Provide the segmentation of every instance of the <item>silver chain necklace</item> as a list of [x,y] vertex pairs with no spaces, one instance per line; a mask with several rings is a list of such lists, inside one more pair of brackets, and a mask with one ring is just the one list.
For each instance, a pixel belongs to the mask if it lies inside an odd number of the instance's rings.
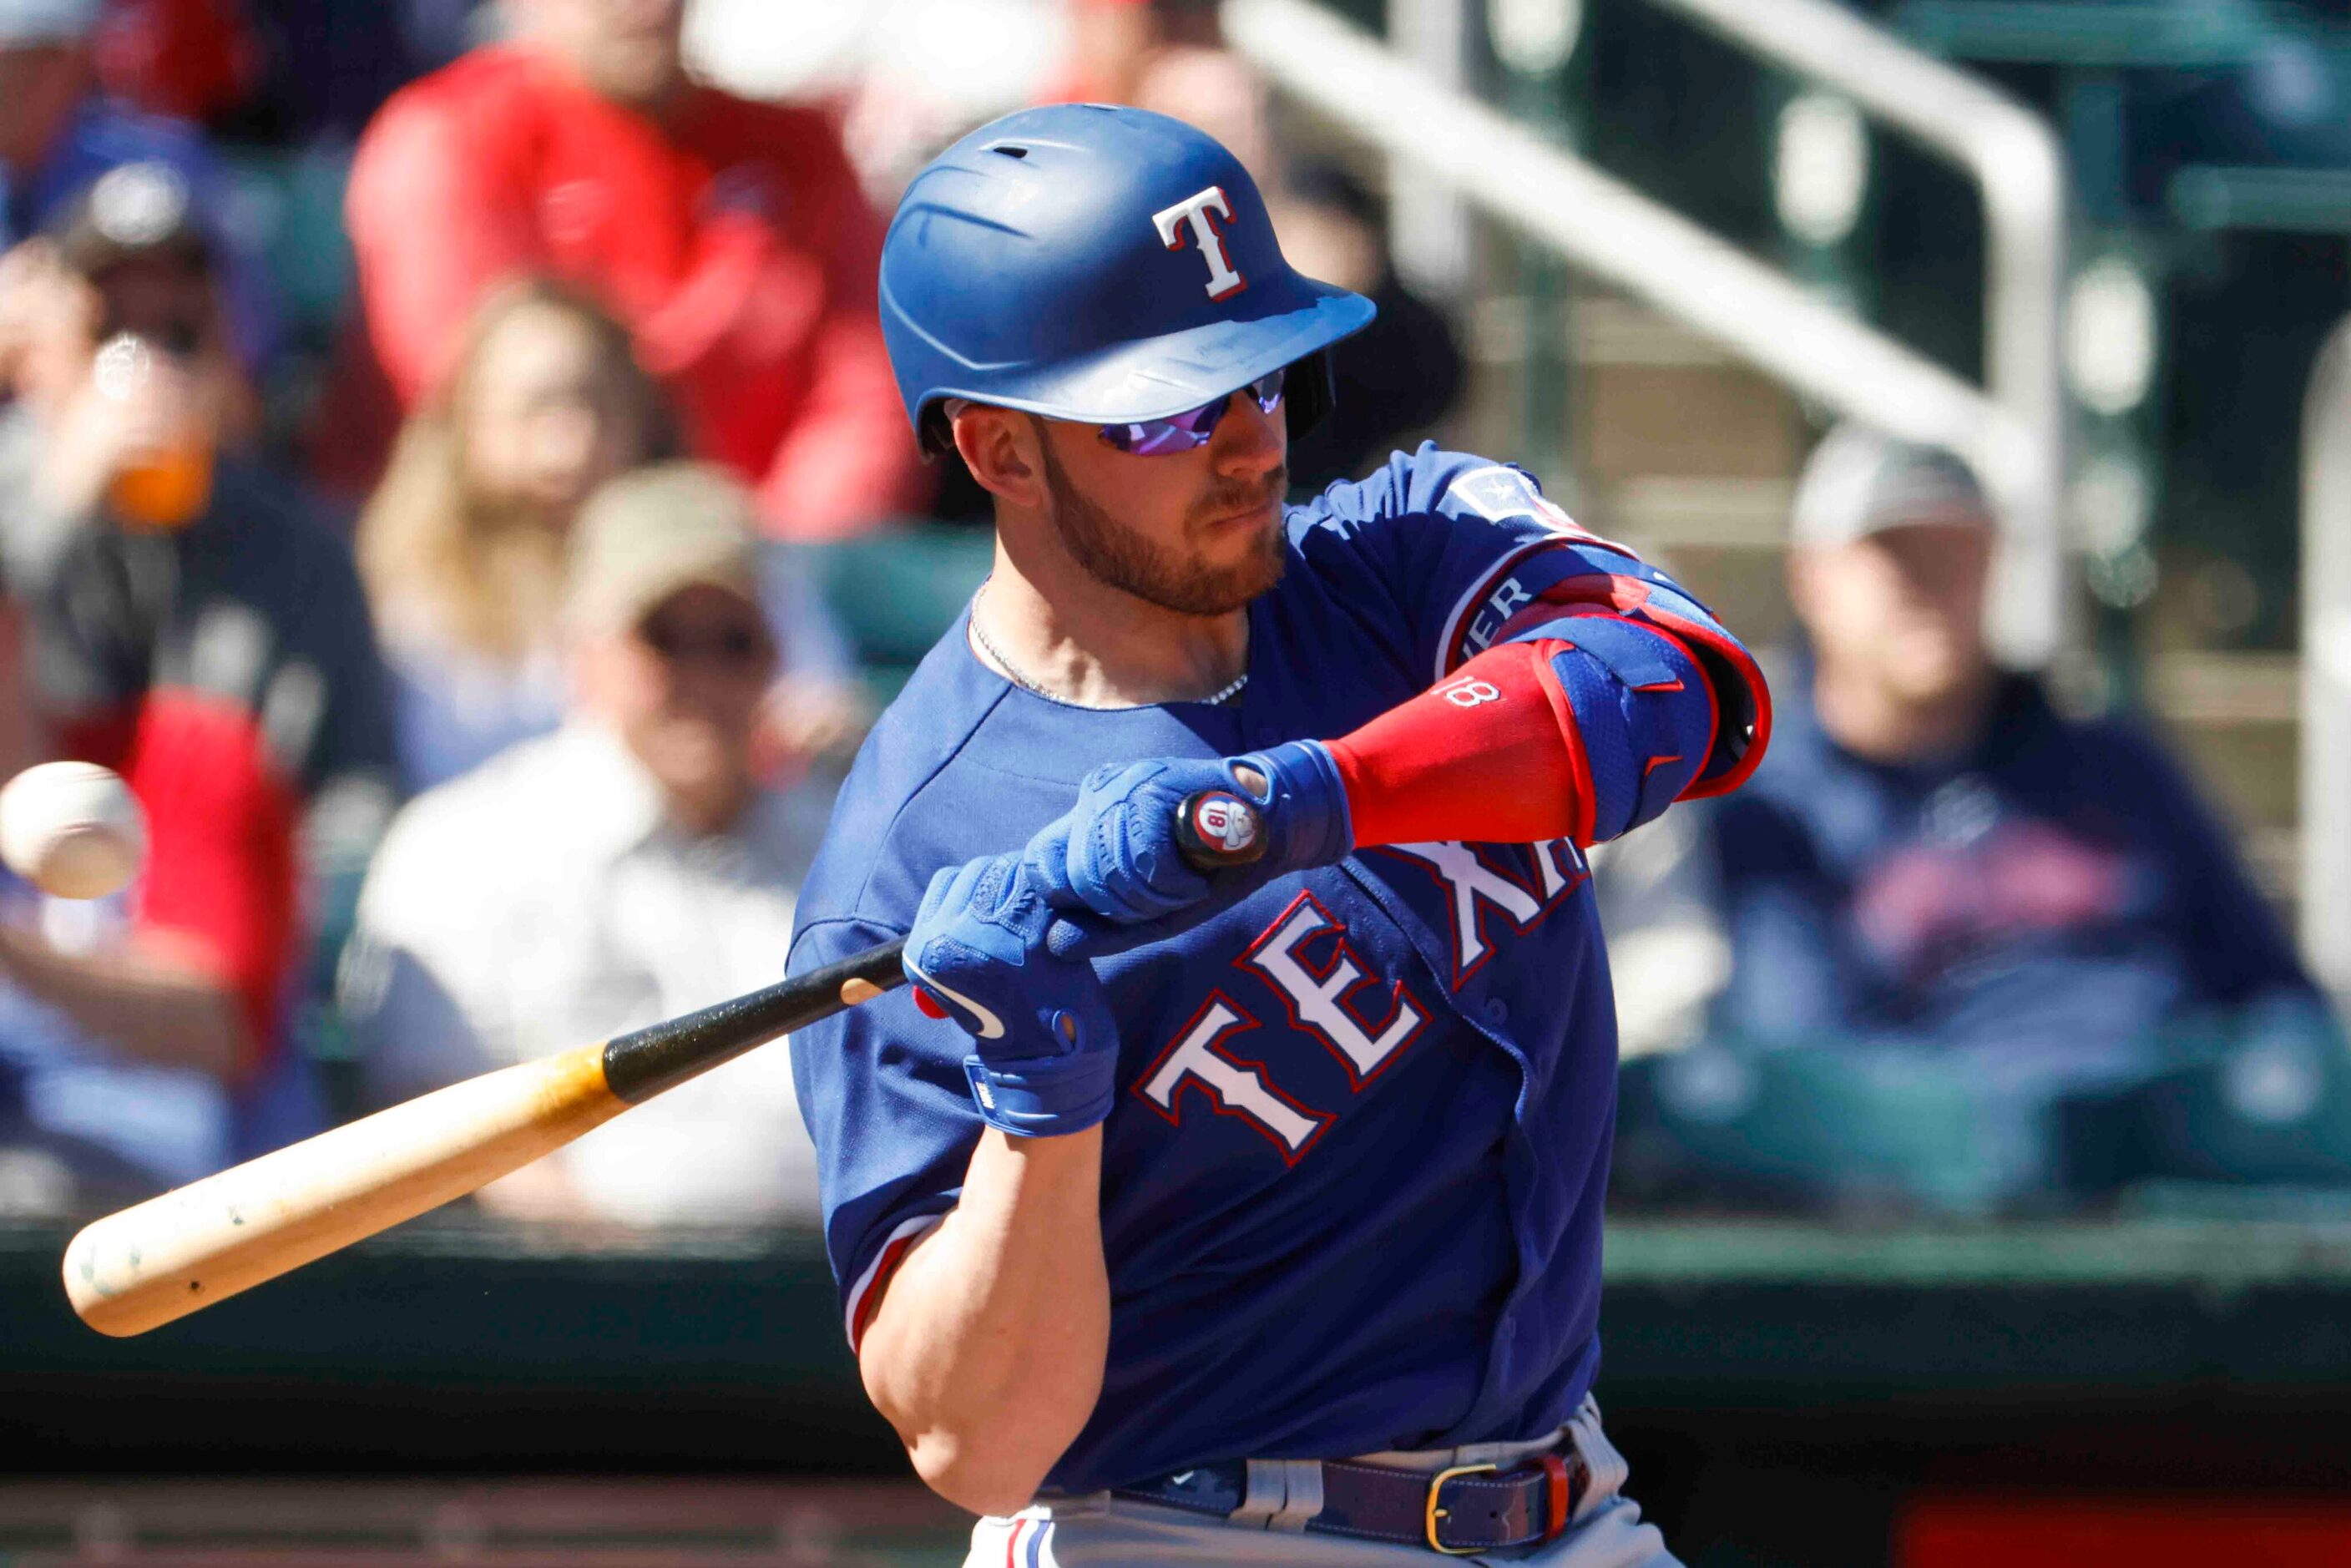
[[[972,613],[967,619],[971,635],[1015,685],[1049,701],[1061,702],[1067,706],[1083,706],[1071,704],[1049,692],[1026,675],[992,643],[980,625],[976,595]],[[1249,675],[1245,672],[1218,692],[1198,701],[1207,706],[1218,706],[1238,695],[1248,684]],[[984,583],[980,591],[984,593],[987,585]]]

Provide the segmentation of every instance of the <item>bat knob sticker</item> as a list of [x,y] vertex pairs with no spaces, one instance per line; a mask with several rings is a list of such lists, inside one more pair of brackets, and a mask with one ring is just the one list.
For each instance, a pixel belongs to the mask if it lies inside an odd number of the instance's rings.
[[1259,807],[1234,792],[1210,789],[1189,797],[1177,810],[1177,840],[1187,860],[1204,871],[1247,864],[1261,857],[1265,849],[1262,817]]

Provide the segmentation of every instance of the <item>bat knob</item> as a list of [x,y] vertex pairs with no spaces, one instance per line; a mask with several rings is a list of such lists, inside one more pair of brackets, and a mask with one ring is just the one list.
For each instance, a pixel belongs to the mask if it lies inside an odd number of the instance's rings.
[[1258,805],[1231,789],[1211,789],[1196,791],[1180,803],[1176,813],[1175,834],[1179,849],[1192,867],[1205,873],[1249,864],[1261,858],[1267,849],[1264,818]]

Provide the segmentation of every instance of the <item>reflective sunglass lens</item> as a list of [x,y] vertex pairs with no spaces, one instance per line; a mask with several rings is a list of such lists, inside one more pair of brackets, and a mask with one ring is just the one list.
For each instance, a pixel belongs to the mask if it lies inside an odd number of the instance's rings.
[[[1157,455],[1194,450],[1207,444],[1231,401],[1230,393],[1188,411],[1158,420],[1100,426],[1101,440],[1117,450],[1133,455]],[[1279,369],[1238,389],[1249,393],[1263,413],[1271,413],[1280,403],[1287,370]]]

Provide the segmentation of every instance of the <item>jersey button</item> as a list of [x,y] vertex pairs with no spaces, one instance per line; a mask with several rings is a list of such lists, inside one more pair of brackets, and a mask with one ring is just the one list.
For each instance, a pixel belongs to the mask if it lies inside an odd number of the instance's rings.
[[1506,1022],[1510,1015],[1510,1009],[1507,1004],[1499,998],[1489,998],[1483,1004],[1483,1014],[1488,1022],[1499,1026]]

